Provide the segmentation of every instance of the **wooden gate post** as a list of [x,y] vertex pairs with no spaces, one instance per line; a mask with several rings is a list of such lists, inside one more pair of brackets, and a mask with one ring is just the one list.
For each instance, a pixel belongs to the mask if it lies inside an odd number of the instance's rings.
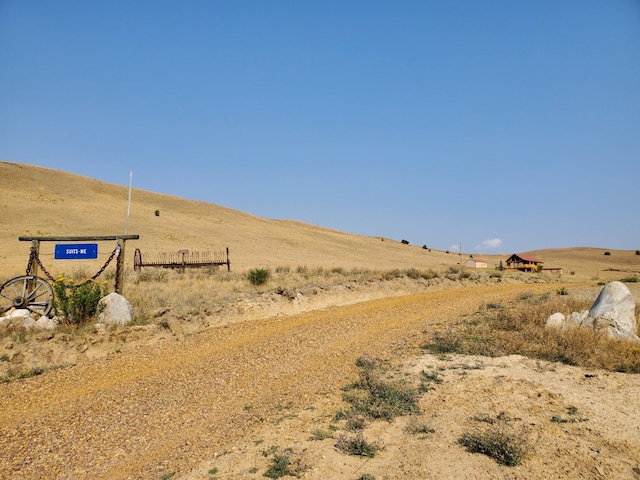
[[125,247],[126,239],[119,237],[117,240],[117,247],[119,251],[117,255],[115,292],[119,294],[122,294],[124,279],[124,269],[125,251]]
[[36,276],[38,275],[38,264],[37,260],[39,253],[39,240],[33,238],[32,243],[32,247],[37,255],[32,258],[31,259],[29,267],[29,274]]

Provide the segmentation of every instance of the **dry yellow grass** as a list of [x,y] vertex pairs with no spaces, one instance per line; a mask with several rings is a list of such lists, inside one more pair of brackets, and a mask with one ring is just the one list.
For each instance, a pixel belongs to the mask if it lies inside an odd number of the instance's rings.
[[[131,269],[134,249],[139,248],[148,259],[162,252],[175,252],[181,249],[196,251],[218,251],[229,247],[232,271],[243,272],[252,268],[275,268],[281,265],[352,269],[387,270],[396,268],[445,269],[467,259],[470,253],[457,254],[423,249],[421,245],[404,245],[397,239],[362,236],[328,229],[292,220],[277,220],[262,218],[217,205],[193,201],[134,188],[128,231],[140,235],[140,240],[127,242],[126,265]],[[109,184],[98,180],[49,169],[14,163],[0,162],[2,225],[0,232],[0,281],[24,273],[29,253],[29,242],[18,242],[18,236],[91,235],[110,235],[124,233],[127,207],[128,187]],[[531,252],[548,266],[564,268],[563,280],[589,280],[596,277],[607,281],[640,271],[640,258],[631,251],[611,250],[611,256],[604,256],[605,249],[574,248]],[[68,272],[78,267],[78,262],[53,261],[53,243],[42,243],[42,260],[53,273]],[[93,270],[102,264],[114,247],[113,243],[101,242],[98,262],[82,260],[82,268]],[[512,252],[495,255],[473,253],[486,259],[491,267],[506,259]]]

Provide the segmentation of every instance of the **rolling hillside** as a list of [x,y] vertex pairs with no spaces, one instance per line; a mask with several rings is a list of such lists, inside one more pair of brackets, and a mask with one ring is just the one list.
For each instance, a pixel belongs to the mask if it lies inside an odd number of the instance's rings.
[[[175,252],[182,249],[193,251],[219,251],[229,247],[232,271],[242,271],[258,267],[298,266],[351,269],[355,268],[385,270],[397,268],[448,268],[466,260],[470,255],[423,249],[417,245],[406,245],[395,239],[354,235],[296,221],[267,219],[220,206],[142,190],[133,189],[128,233],[140,234],[140,240],[127,242],[126,265],[132,267],[134,249],[139,248],[148,259],[164,252]],[[0,177],[3,187],[0,191],[1,224],[0,235],[0,279],[24,273],[31,244],[18,241],[19,236],[110,235],[124,233],[128,191],[127,187],[114,185],[97,180],[60,171],[16,163],[0,162]],[[640,270],[640,258],[631,251],[611,251],[612,255],[604,256],[604,249],[575,248],[529,252],[550,266],[564,268],[565,273],[574,272],[575,278],[618,278],[626,273]],[[41,245],[41,258],[53,273],[78,268],[78,262],[53,261],[53,241]],[[84,260],[81,266],[90,270],[101,265],[115,246],[103,241],[99,246],[100,255],[96,262]],[[491,269],[514,251],[496,255],[474,254],[487,260]]]

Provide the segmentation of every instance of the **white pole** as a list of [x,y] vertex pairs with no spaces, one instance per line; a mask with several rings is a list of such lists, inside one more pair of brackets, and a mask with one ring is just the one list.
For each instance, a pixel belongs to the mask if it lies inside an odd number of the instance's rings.
[[128,196],[128,202],[126,219],[125,230],[125,235],[128,234],[128,227],[130,211],[131,201],[132,181],[132,177],[133,173],[134,172],[130,171],[130,178]]

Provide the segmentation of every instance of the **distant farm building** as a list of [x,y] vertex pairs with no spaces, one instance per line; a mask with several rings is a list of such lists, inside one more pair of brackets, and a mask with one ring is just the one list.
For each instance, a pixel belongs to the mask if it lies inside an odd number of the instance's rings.
[[488,264],[485,260],[481,259],[469,258],[465,263],[465,267],[472,268],[488,268]]
[[544,262],[538,260],[530,256],[522,254],[514,254],[506,260],[506,269],[514,269],[522,271],[529,272],[537,271],[541,270]]

